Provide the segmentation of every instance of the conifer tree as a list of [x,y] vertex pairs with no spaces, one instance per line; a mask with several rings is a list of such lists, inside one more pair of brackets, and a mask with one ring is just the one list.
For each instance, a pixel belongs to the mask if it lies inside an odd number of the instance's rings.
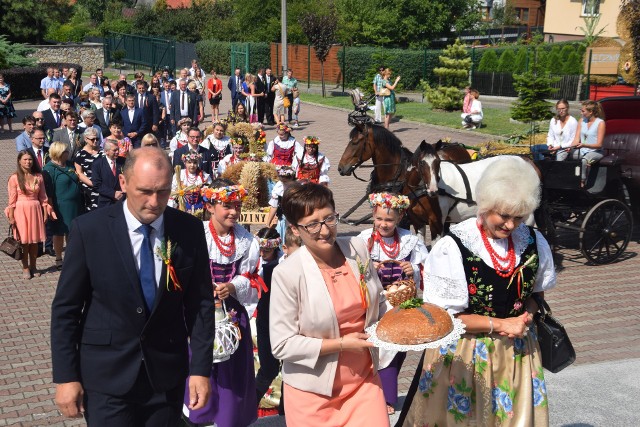
[[494,49],[489,49],[484,52],[481,58],[478,67],[478,71],[483,72],[492,72],[497,70],[498,64],[498,57]]
[[528,52],[525,47],[520,47],[517,51],[514,66],[513,73],[522,73],[526,71],[527,67],[527,58]]
[[499,59],[497,71],[502,72],[512,72],[514,67],[515,59],[515,55],[513,49],[505,49]]
[[469,72],[471,64],[471,59],[464,45],[457,39],[454,44],[448,46],[443,50],[443,55],[439,57],[440,67],[434,68],[433,72],[439,79],[439,86],[435,88],[431,88],[428,84],[423,83],[426,99],[431,103],[433,108],[437,109],[452,110],[460,109],[462,106],[462,96],[461,89],[468,84]]

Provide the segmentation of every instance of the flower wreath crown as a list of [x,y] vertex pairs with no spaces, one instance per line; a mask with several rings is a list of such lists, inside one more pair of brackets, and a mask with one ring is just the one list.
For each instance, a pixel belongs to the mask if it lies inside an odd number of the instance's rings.
[[276,238],[269,239],[265,238],[259,238],[259,245],[261,249],[272,249],[280,247],[281,239],[282,238],[278,237]]
[[243,138],[239,137],[231,137],[230,140],[230,144],[233,146],[243,146],[245,145],[245,141]]
[[181,158],[183,163],[192,162],[199,163],[203,156],[199,153],[194,151],[191,151],[191,152],[183,154]]
[[287,133],[291,133],[291,128],[285,124],[284,124],[280,123],[282,124],[277,125],[276,130],[279,131],[281,130]]
[[304,138],[304,143],[307,145],[319,145],[319,144],[321,141],[318,137],[314,136],[308,136]]
[[410,205],[410,201],[408,197],[403,195],[397,195],[389,193],[384,192],[382,193],[373,193],[369,195],[369,202],[372,207],[380,206],[389,209],[396,209],[402,211],[406,210]]
[[224,203],[240,201],[241,202],[247,197],[247,190],[241,185],[233,185],[231,186],[221,187],[217,188],[205,187],[201,188],[201,194],[205,203],[210,203],[219,202]]

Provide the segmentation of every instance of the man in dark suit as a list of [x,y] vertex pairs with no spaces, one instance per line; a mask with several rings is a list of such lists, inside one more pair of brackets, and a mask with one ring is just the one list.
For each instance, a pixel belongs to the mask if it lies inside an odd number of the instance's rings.
[[230,76],[228,83],[228,88],[231,93],[232,105],[232,109],[234,112],[237,103],[242,100],[243,96],[241,92],[241,85],[243,80],[240,72],[240,68],[236,68],[233,76]]
[[151,132],[157,137],[159,137],[158,132],[160,124],[160,110],[159,105],[154,95],[147,91],[147,86],[145,81],[138,81],[136,84],[136,107],[142,109],[145,115],[145,119]]
[[181,79],[179,82],[179,90],[173,91],[171,102],[171,125],[175,127],[182,118],[190,118],[194,124],[198,122],[198,102],[196,93],[192,92],[187,89],[187,83],[186,79]]
[[187,154],[191,150],[198,152],[202,156],[200,162],[199,168],[209,174],[212,174],[211,165],[211,154],[209,150],[199,144],[202,140],[202,132],[196,127],[192,127],[188,132],[187,136],[188,136],[187,144],[174,152],[173,161],[173,167],[181,166],[184,170],[185,166],[182,160],[182,155]]
[[50,108],[46,110],[42,111],[43,116],[44,120],[44,125],[43,125],[47,139],[45,145],[48,147],[52,141],[51,139],[53,134],[53,131],[61,126],[62,122],[62,115],[60,109],[61,101],[61,97],[57,93],[53,93],[49,95],[49,102]]
[[118,177],[122,171],[122,166],[118,161],[118,145],[117,140],[105,139],[103,151],[105,155],[99,158],[92,163],[92,169],[91,180],[94,188],[99,194],[97,202],[99,208],[111,205],[122,199],[123,195]]
[[115,108],[113,108],[113,102],[111,96],[105,96],[102,101],[102,107],[97,109],[96,109],[95,113],[97,122],[101,129],[103,138],[106,138],[112,134],[109,128],[112,121],[117,113]]
[[[209,398],[214,336],[214,306],[208,255],[202,222],[188,214],[166,207],[171,192],[172,168],[165,153],[157,148],[145,147],[130,152],[119,180],[127,200],[76,218],[72,224],[64,263],[52,305],[51,334],[53,381],[57,384],[55,402],[65,417],[79,417],[83,411],[89,426],[175,426],[179,423],[187,376],[190,408],[201,409]],[[166,247],[170,243],[171,250],[165,263]],[[154,255],[164,250],[163,257]]]
[[166,112],[165,117],[165,129],[167,134],[165,137],[168,142],[175,134],[175,126],[172,126],[171,121],[171,101],[172,95],[175,89],[175,83],[166,79],[163,83],[163,90],[161,93],[161,97],[160,102],[164,107]]
[[265,102],[267,94],[265,77],[263,69],[259,69],[257,73],[256,87],[255,91],[257,95],[256,99],[257,103],[258,122],[262,124],[264,119],[265,107]]
[[275,79],[270,68],[267,68],[265,74],[265,87],[267,95],[265,102],[265,117],[269,125],[274,125],[275,123],[273,113],[273,109],[275,98],[275,93],[271,90],[273,86]]
[[130,138],[131,141],[134,148],[140,147],[141,139],[147,131],[147,124],[144,113],[141,109],[135,107],[135,95],[131,94],[126,96],[126,107],[120,111],[123,127],[123,133]]
[[69,146],[70,155],[69,159],[73,159],[75,155],[80,149],[81,142],[83,141],[82,135],[83,129],[78,128],[79,117],[75,111],[67,111],[64,115],[65,121],[65,125],[59,129],[55,130],[53,134],[53,141],[58,141],[63,142]]
[[45,140],[46,138],[44,130],[41,128],[33,128],[31,135],[31,140],[32,146],[26,150],[31,154],[33,159],[34,163],[38,163],[41,169],[49,160],[48,147],[44,146]]

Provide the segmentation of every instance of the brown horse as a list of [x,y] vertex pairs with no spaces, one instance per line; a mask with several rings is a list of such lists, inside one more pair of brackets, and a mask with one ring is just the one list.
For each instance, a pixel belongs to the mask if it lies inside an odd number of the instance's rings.
[[[407,174],[413,155],[392,132],[382,126],[365,123],[355,123],[349,135],[350,139],[340,160],[337,171],[343,176],[353,175],[358,179],[365,181],[355,174],[356,169],[362,165],[365,161],[372,160],[373,168],[366,193],[386,191],[400,193],[405,185]],[[439,155],[443,158],[458,162],[469,162],[471,159],[466,149],[461,144],[446,144],[438,141]],[[416,208],[416,213],[409,212],[409,220],[416,230],[422,228],[427,222],[431,225],[431,220],[425,222],[418,211],[423,208],[426,213],[434,210],[421,206],[430,202],[422,200]],[[343,218],[347,217],[366,199],[366,195],[357,205],[345,214]],[[359,224],[369,219],[370,215],[355,222],[355,224]]]

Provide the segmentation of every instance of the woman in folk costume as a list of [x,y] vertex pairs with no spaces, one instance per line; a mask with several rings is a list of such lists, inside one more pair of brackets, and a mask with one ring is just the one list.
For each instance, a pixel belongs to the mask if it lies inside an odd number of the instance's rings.
[[539,178],[534,168],[521,158],[506,156],[483,173],[476,186],[477,216],[452,226],[449,233],[434,245],[424,265],[425,301],[444,307],[465,324],[466,333],[458,340],[447,346],[425,351],[406,399],[398,425],[411,426],[421,425],[548,426],[548,401],[539,345],[532,325],[534,314],[539,309],[532,294],[545,292],[555,286],[556,279],[551,249],[541,233],[521,222],[538,207],[541,191]]
[[291,131],[290,127],[284,124],[280,124],[275,127],[278,135],[271,141],[267,145],[265,150],[266,154],[263,160],[266,162],[270,162],[278,166],[286,165],[290,167],[295,157],[302,157],[304,149],[301,145],[295,138],[291,136]]
[[226,124],[219,122],[215,122],[213,125],[213,132],[204,139],[200,144],[202,146],[211,152],[211,170],[217,173],[219,162],[226,156],[232,154],[231,140],[229,136],[225,135],[226,129]]
[[304,154],[300,157],[296,156],[293,161],[292,166],[296,171],[296,178],[301,181],[306,180],[315,183],[327,185],[331,182],[328,174],[330,167],[330,162],[323,154],[319,153],[319,148],[320,138],[313,136],[308,136],[304,138]]
[[243,159],[239,156],[245,151],[245,141],[239,137],[230,138],[230,144],[232,148],[232,152],[224,157],[218,163],[218,176],[222,175],[228,166],[233,165],[239,163]]
[[287,227],[287,222],[282,210],[281,202],[285,191],[291,184],[295,182],[295,170],[289,166],[278,166],[276,169],[279,177],[279,181],[274,186],[271,192],[271,197],[269,201],[269,211],[266,220],[266,225],[272,225],[275,218],[277,218],[276,229],[281,237],[284,235]]
[[170,206],[191,214],[202,220],[204,215],[204,202],[201,193],[202,187],[211,183],[211,179],[210,175],[200,169],[199,164],[203,155],[191,149],[189,152],[182,155],[182,160],[185,165],[184,170],[176,165],[176,172],[173,179],[171,197],[169,201]]
[[203,409],[192,411],[188,410],[189,397],[187,389],[183,410],[190,422],[199,425],[215,425],[219,427],[236,427],[247,426],[257,419],[257,408],[253,358],[253,348],[248,320],[253,314],[258,300],[257,291],[251,283],[250,276],[255,271],[259,256],[259,242],[237,222],[240,217],[242,202],[248,192],[240,185],[234,185],[230,180],[217,179],[208,187],[203,188],[202,192],[211,221],[204,221],[204,228],[209,254],[214,296],[223,301],[228,311],[235,310],[241,337],[238,349],[225,361],[213,364],[211,378],[211,396]]
[[[369,202],[373,209],[373,228],[362,231],[359,235],[367,244],[371,257],[383,287],[387,290],[395,282],[404,278],[413,279],[416,284],[420,284],[421,274],[421,267],[429,253],[421,239],[408,230],[397,227],[410,203],[408,197],[389,193],[374,193],[369,196]],[[380,365],[379,372],[387,405],[388,414],[394,414],[398,398],[398,378],[406,353],[380,349]],[[399,261],[396,263],[388,263],[384,261]]]

